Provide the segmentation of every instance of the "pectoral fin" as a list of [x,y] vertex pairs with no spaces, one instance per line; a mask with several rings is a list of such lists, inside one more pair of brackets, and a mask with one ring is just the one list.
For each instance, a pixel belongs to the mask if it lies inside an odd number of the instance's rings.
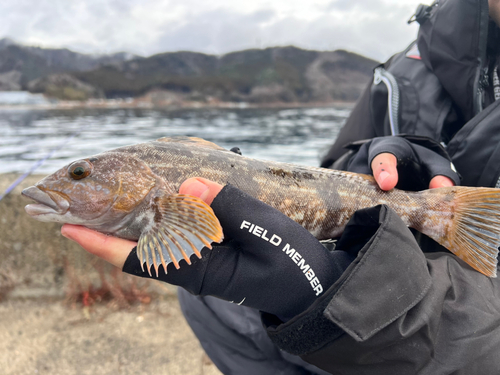
[[168,264],[173,263],[178,270],[179,261],[183,259],[191,265],[190,257],[194,254],[201,258],[200,250],[204,247],[211,248],[211,242],[222,242],[223,234],[220,224],[211,207],[199,198],[188,195],[175,194],[159,198],[156,203],[158,208],[159,216],[151,228],[142,234],[138,241],[137,254],[142,266],[145,262],[151,275],[151,265],[153,265],[158,276],[158,267],[162,265],[166,273]]

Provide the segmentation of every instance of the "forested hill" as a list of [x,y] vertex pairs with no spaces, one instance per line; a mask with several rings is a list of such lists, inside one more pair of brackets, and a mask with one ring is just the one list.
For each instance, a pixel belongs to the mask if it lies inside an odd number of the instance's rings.
[[159,92],[187,100],[212,100],[261,103],[284,102],[308,102],[355,101],[372,77],[372,70],[379,63],[360,55],[341,50],[333,51],[316,51],[300,49],[292,46],[244,50],[219,56],[185,51],[162,53],[145,58],[125,53],[98,56],[81,54],[65,49],[47,49],[23,46],[3,38],[0,42],[0,90],[26,90],[43,93],[62,99],[83,99],[91,97],[138,97],[153,92]]

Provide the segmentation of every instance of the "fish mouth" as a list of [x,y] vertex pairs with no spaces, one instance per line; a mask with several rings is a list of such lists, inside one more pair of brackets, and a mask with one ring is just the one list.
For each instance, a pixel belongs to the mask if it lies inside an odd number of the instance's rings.
[[69,210],[69,202],[59,194],[55,192],[50,192],[44,191],[34,185],[23,190],[21,194],[26,197],[34,200],[37,204],[30,204],[25,207],[25,211],[31,216],[37,216],[51,214],[63,215]]

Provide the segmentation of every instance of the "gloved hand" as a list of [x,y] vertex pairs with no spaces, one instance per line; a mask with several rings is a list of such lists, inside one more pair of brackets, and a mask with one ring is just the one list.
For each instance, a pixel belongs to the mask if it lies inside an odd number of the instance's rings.
[[[162,267],[157,278],[168,283],[181,286],[193,294],[205,296],[209,295],[258,309],[276,315],[284,322],[304,311],[336,281],[355,257],[343,251],[329,251],[304,228],[273,208],[253,198],[232,186],[226,186],[215,198],[211,205],[223,228],[225,240],[221,245],[215,245],[212,250],[206,248],[202,250],[202,258],[191,257],[191,266],[182,261],[179,270],[169,264],[166,275]],[[123,271],[135,275],[150,278],[147,268],[143,271],[134,249],[128,257],[123,267]]]
[[[399,189],[414,191],[443,186],[459,185],[460,179],[445,151],[439,145],[421,137],[414,137],[415,141],[423,143],[426,147],[398,136],[388,136],[373,139],[363,144],[348,164],[348,170],[354,172],[374,175],[382,189],[388,190],[395,186]],[[395,155],[392,161],[387,154]],[[384,181],[385,178],[392,181]],[[393,168],[397,167],[397,171]]]

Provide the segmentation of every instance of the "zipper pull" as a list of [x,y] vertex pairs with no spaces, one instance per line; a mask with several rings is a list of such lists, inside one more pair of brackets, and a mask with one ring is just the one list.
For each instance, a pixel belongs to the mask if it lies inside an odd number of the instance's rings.
[[374,71],[374,84],[377,85],[381,83],[382,81],[382,72],[383,68],[379,67],[377,67]]

